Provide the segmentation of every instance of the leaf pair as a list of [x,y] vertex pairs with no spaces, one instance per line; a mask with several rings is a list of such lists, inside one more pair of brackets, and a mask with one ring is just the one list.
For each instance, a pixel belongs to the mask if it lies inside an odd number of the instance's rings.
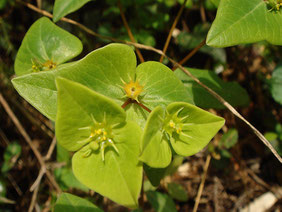
[[78,180],[88,187],[120,204],[124,205],[131,208],[137,207],[137,202],[141,187],[142,177],[142,165],[138,160],[140,137],[141,139],[141,128],[135,123],[130,121],[126,122],[126,115],[123,109],[109,98],[105,97],[78,83],[62,78],[57,78],[58,98],[58,109],[56,125],[56,134],[59,144],[70,151],[75,151],[72,160],[73,171]]
[[145,127],[142,140],[140,160],[142,161],[151,167],[158,168],[162,168],[166,167],[170,164],[173,152],[179,155],[186,156],[192,155],[196,153],[206,146],[211,139],[224,124],[224,119],[207,112],[193,105],[182,102],[175,102],[168,105],[166,109],[159,106],[154,109],[149,116]]
[[[45,53],[42,49],[46,49],[48,57],[58,64],[69,59],[69,55],[64,53],[65,48],[64,41],[64,37],[57,33],[58,27],[46,18],[42,18],[32,25],[23,42],[16,59],[16,72],[18,75],[25,74],[12,80],[14,86],[21,95],[36,108],[51,120],[56,120],[57,92],[55,81],[55,77],[62,77],[82,84],[112,99],[121,106],[128,98],[125,87],[131,83],[138,83],[142,87],[142,91],[136,99],[150,109],[160,105],[165,106],[174,101],[183,101],[193,103],[192,97],[186,90],[184,86],[171,70],[161,63],[155,62],[150,62],[142,63],[136,69],[136,57],[133,49],[126,45],[122,44],[111,44],[92,52],[82,59],[75,62],[57,66],[50,70],[44,69],[36,73],[32,73],[32,59],[37,58],[42,65],[45,60],[41,59]],[[127,118],[136,121],[142,126],[144,126],[148,112],[136,104],[131,104],[126,107]],[[52,36],[42,32],[46,25],[50,31],[53,32]],[[33,34],[42,39],[36,39],[34,44],[31,44]],[[61,60],[57,60],[56,52],[60,52]],[[50,40],[56,40],[61,42],[49,43],[47,42]],[[33,51],[28,51],[32,45],[34,46]],[[33,53],[36,52],[36,58]]]

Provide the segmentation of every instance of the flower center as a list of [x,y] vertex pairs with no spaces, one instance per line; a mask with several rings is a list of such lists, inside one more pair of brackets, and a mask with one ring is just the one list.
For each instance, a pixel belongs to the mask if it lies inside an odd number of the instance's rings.
[[138,98],[140,94],[141,94],[143,90],[143,86],[139,84],[139,82],[138,81],[134,82],[132,80],[128,83],[125,83],[123,88],[125,92],[127,97],[133,100],[136,100],[138,103]]
[[89,127],[84,128],[86,129],[90,129],[90,136],[84,141],[87,145],[83,154],[84,157],[88,157],[94,151],[102,150],[101,151],[102,155],[102,159],[104,162],[105,158],[105,150],[108,146],[112,146],[117,153],[119,153],[118,149],[117,148],[114,143],[112,131],[112,128],[104,123],[99,123],[94,120],[92,117],[93,121],[93,125]]

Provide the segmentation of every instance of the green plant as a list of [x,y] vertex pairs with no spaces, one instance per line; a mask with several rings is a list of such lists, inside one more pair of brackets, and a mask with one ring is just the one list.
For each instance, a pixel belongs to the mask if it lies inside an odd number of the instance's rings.
[[[151,182],[155,187],[170,167],[172,160],[180,156],[190,156],[202,150],[221,128],[224,124],[224,119],[201,109],[197,106],[208,108],[218,108],[222,109],[222,105],[213,101],[209,93],[191,82],[191,78],[178,70],[173,72],[166,66],[158,62],[149,61],[137,65],[137,61],[134,51],[130,46],[123,44],[110,44],[91,52],[80,60],[68,62],[81,53],[82,49],[82,44],[80,40],[54,24],[47,18],[41,18],[32,25],[26,35],[19,50],[15,63],[15,71],[18,76],[12,80],[15,89],[30,103],[49,119],[55,121],[58,144],[69,151],[74,152],[72,159],[72,167],[74,175],[83,185],[75,183],[76,187],[84,189],[84,185],[120,204],[130,208],[138,208],[138,199],[142,185],[143,169]],[[222,47],[265,40],[275,44],[281,44],[282,40],[278,30],[268,22],[281,22],[282,17],[277,6],[272,11],[267,10],[267,4],[261,0],[249,2],[241,0],[220,0],[218,14],[208,33],[207,42],[209,46]],[[216,74],[210,71],[191,69],[192,73],[211,88],[230,101],[232,105],[239,106],[248,104],[248,95],[237,83],[226,83],[219,79]],[[64,5],[62,1],[55,1],[53,21],[57,21],[62,17],[80,8],[89,1],[82,1],[78,4],[73,0]],[[159,199],[170,207],[175,208],[172,200],[167,196],[154,191],[147,191],[149,200],[156,210],[160,211],[155,202]],[[61,211],[61,205],[68,205],[67,199],[75,198],[63,193],[55,207],[55,211]],[[255,16],[269,30],[266,30],[253,20]],[[171,184],[168,191],[172,195],[177,192]],[[250,34],[236,33],[238,28],[242,33],[247,27]],[[218,1],[213,1],[214,5],[218,6]],[[224,143],[227,149],[231,147]],[[227,22],[226,15],[230,18]],[[70,171],[66,168],[65,173]]]

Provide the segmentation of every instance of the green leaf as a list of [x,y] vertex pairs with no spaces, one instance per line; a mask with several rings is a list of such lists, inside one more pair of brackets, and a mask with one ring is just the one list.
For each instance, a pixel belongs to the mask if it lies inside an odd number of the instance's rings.
[[124,205],[131,208],[136,208],[138,204],[137,200],[141,189],[142,175],[142,164],[138,161],[138,157],[141,134],[141,130],[138,125],[132,122],[125,123],[125,114],[124,110],[110,99],[97,93],[83,85],[66,79],[57,78],[58,94],[58,109],[56,125],[56,134],[59,144],[71,151],[77,151],[72,158],[72,165],[74,174],[78,180],[88,187],[120,204]]
[[162,129],[163,122],[162,117],[163,117],[165,112],[163,108],[159,106],[154,109],[150,114],[147,121],[144,131],[141,146],[141,153],[139,159],[151,167],[163,168],[168,166],[170,164],[172,155],[168,139],[167,139],[163,136]]
[[54,5],[53,14],[53,21],[56,22],[63,17],[79,9],[91,0],[56,0]]
[[186,103],[175,102],[170,104],[167,108],[168,114],[174,114],[179,113],[179,119],[184,119],[182,129],[180,133],[175,133],[171,138],[171,144],[175,152],[180,155],[185,156],[189,156],[195,154],[205,147],[208,143],[215,135],[222,126],[224,125],[225,121],[223,118],[219,117],[201,109],[193,105]]
[[148,178],[151,184],[156,187],[159,186],[161,179],[165,176],[166,170],[168,168],[154,168],[147,166],[149,165],[143,164],[144,172],[145,170],[146,175]]
[[269,82],[270,82],[270,89],[272,96],[276,102],[277,102],[282,105],[282,64],[279,64],[274,70],[272,76],[272,77]]
[[170,196],[174,199],[175,199],[179,201],[186,202],[188,200],[188,196],[186,191],[185,190],[182,186],[182,185],[175,183],[172,182],[167,185],[168,192]]
[[171,163],[170,164],[167,168],[165,174],[166,175],[173,175],[177,170],[179,166],[183,163],[184,157],[176,155],[174,155],[174,156]]
[[74,195],[67,193],[62,193],[57,200],[54,208],[54,212],[102,212],[104,211],[98,208],[98,207],[87,200],[84,199]]
[[[191,73],[193,75],[199,79],[203,83],[216,92],[221,96],[228,102],[233,106],[245,106],[249,104],[249,98],[247,93],[245,89],[240,86],[237,82],[225,82],[218,77],[214,72],[206,70],[187,68]],[[193,93],[194,99],[195,104],[200,107],[205,108],[210,108],[223,109],[226,107],[223,105],[209,93],[192,79],[187,75],[179,69],[174,72],[178,78],[182,80],[189,93]]]
[[65,162],[67,166],[68,165],[69,165],[71,160],[69,159],[71,159],[71,155],[70,155],[69,151],[68,151],[59,144],[57,142],[56,147],[56,161],[59,162]]
[[[155,107],[161,105],[166,105],[174,101],[185,101],[193,103],[192,98],[183,85],[180,80],[175,77],[172,71],[161,63],[155,62],[149,62],[143,63],[136,68],[136,57],[131,47],[123,44],[111,44],[96,50],[89,54],[84,58],[76,62],[59,67],[55,70],[31,74],[13,79],[12,81],[14,86],[22,96],[42,113],[52,120],[55,120],[56,112],[56,101],[57,93],[55,83],[55,78],[59,76],[82,84],[92,89],[97,92],[114,99],[121,106],[127,99],[124,88],[126,84],[135,83],[135,78],[142,88],[142,93],[138,96],[139,101],[151,110]],[[132,120],[137,121],[142,128],[149,113],[134,102],[125,107],[128,120]]]
[[271,142],[272,141],[273,141],[277,140],[278,136],[277,133],[273,132],[266,132],[264,135],[267,140]]
[[165,142],[167,140],[171,145],[173,149],[178,155],[185,156],[190,156],[198,152],[205,147],[218,131],[224,124],[224,119],[201,109],[188,103],[182,102],[175,102],[168,105],[165,112],[161,107],[157,107],[154,111],[152,111],[145,127],[143,141],[141,149],[142,150],[140,159],[153,168],[163,168],[170,164],[171,158],[171,151],[169,151],[170,145]]
[[219,6],[220,0],[208,0],[206,1],[211,1],[217,8]]
[[47,18],[43,17],[36,21],[30,28],[26,34],[23,40],[17,55],[15,62],[15,71],[18,76],[34,72],[43,71],[49,71],[55,67],[75,57],[81,53],[82,49],[82,44],[80,40],[66,31],[58,27]]
[[219,142],[219,145],[222,146],[223,146],[228,149],[232,147],[237,143],[238,139],[238,131],[236,129],[232,128],[233,129],[230,129],[224,134]]
[[21,153],[21,146],[17,143],[19,142],[11,142],[7,147],[5,150],[4,155],[4,162],[1,168],[2,175],[3,174],[4,174],[10,170],[11,169],[12,169],[15,164]]
[[141,64],[137,67],[136,74],[136,78],[144,87],[144,95],[140,100],[152,110],[154,108],[158,106],[167,106],[170,102],[181,101],[186,102],[193,103],[193,98],[192,94],[187,92],[184,87],[180,80],[175,77],[172,71],[166,66],[158,62],[149,61]]
[[218,9],[215,21],[214,21],[210,30],[207,37],[207,45],[217,47],[224,47],[236,45],[244,43],[251,43],[260,41],[265,40],[275,45],[282,45],[281,27],[282,19],[282,15],[281,11],[270,11],[265,1],[261,0],[254,0],[250,1],[242,0],[221,0]]
[[76,188],[86,192],[88,191],[88,188],[80,183],[73,174],[71,166],[71,155],[69,151],[68,151],[59,144],[57,143],[56,147],[57,153],[56,158],[57,162],[65,162],[66,164],[66,166],[59,168],[55,169],[54,172],[56,179],[59,184],[60,188],[63,190],[67,190],[70,188]]
[[173,201],[168,195],[160,193],[161,192],[151,191],[146,192],[146,193],[148,200],[155,210],[157,212],[177,212],[176,207]]
[[79,189],[83,191],[88,192],[89,189],[84,185],[80,183],[74,175],[72,171],[71,167],[63,167],[54,170],[56,179],[59,184],[61,189],[64,190],[69,190],[70,188],[74,188]]

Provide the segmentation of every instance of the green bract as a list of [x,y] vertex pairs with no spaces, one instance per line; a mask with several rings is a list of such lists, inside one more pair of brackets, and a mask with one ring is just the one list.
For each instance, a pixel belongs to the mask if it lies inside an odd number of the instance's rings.
[[[56,102],[57,92],[55,84],[55,78],[60,76],[82,84],[102,94],[111,98],[121,106],[128,98],[125,89],[125,85],[128,88],[136,82],[142,87],[140,95],[136,99],[151,110],[155,107],[159,105],[165,106],[174,101],[183,101],[193,103],[192,97],[186,90],[184,86],[179,79],[175,76],[171,70],[161,63],[155,62],[147,62],[143,63],[136,68],[136,57],[134,51],[129,46],[122,44],[111,44],[92,52],[82,59],[76,62],[59,67],[55,70],[45,71],[30,74],[13,79],[13,84],[20,94],[42,113],[52,120],[55,120],[56,114]],[[147,118],[148,112],[134,102],[125,107],[128,119],[136,121],[142,126]]]
[[224,124],[224,119],[214,115],[188,103],[176,102],[167,106],[166,110],[160,107],[155,108],[151,113],[147,121],[143,136],[140,160],[144,162],[148,165],[155,168],[162,168],[168,166],[171,160],[172,151],[169,147],[169,143],[177,154],[184,156],[189,156],[196,153],[206,146],[211,139]]
[[56,124],[56,134],[59,144],[71,151],[75,151],[72,161],[73,171],[78,180],[88,187],[120,204],[133,208],[138,204],[137,200],[140,192],[142,179],[142,164],[138,161],[139,143],[141,135],[141,131],[139,126],[133,122],[126,122],[126,118],[124,110],[110,99],[78,83],[62,78],[56,79],[58,91],[58,110]]
[[246,43],[251,43],[260,41],[265,40],[273,44],[278,45],[282,45],[281,26],[282,20],[282,16],[281,9],[278,11],[269,9],[269,8],[265,0],[221,0],[218,9],[215,21],[214,21],[210,30],[207,37],[207,45],[217,47],[224,47]]
[[17,75],[22,75],[30,73],[35,72],[54,69],[59,65],[73,58],[82,52],[82,44],[79,39],[72,35],[68,32],[58,27],[47,18],[43,17],[34,23],[30,28],[26,34],[21,46],[18,52],[15,63],[15,71]]

